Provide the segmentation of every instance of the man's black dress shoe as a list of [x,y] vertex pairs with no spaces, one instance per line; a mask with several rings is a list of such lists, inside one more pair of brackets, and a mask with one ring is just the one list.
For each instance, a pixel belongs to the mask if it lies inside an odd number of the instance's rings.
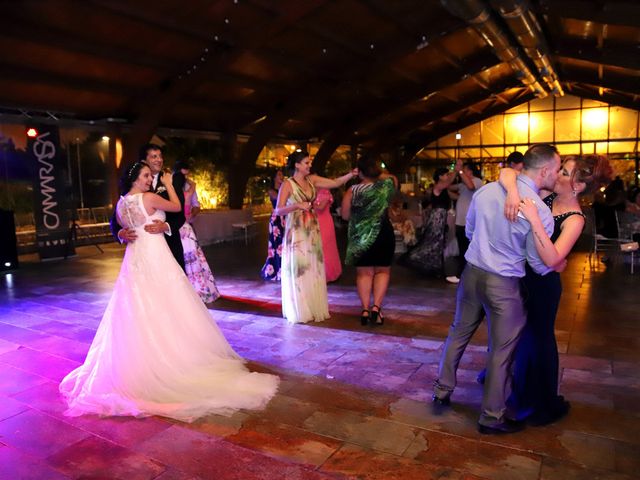
[[482,434],[505,434],[514,433],[520,431],[524,428],[524,423],[520,422],[516,422],[508,420],[504,420],[503,422],[493,425],[489,426],[478,424],[478,431]]
[[449,397],[443,398],[436,397],[435,393],[432,397],[432,402],[431,407],[433,415],[441,415],[448,411],[450,406],[451,402]]

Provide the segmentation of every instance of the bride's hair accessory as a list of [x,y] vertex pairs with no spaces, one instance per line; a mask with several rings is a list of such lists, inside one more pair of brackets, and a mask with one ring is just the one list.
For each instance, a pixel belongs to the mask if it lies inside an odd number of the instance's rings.
[[136,161],[130,168],[127,174],[127,176],[131,182],[135,181],[138,175],[141,168],[145,166],[149,166],[146,162],[142,161]]
[[131,165],[128,169],[124,170],[120,182],[120,188],[122,194],[126,194],[131,189],[132,185],[138,177],[142,168],[150,166],[145,161],[137,161]]

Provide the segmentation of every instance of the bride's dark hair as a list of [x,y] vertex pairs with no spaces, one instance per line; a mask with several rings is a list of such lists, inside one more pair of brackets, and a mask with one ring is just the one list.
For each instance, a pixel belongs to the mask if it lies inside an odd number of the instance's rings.
[[150,167],[147,163],[143,161],[137,161],[126,169],[125,169],[120,181],[120,186],[121,194],[123,195],[129,192],[132,187],[132,185],[138,177],[143,167]]

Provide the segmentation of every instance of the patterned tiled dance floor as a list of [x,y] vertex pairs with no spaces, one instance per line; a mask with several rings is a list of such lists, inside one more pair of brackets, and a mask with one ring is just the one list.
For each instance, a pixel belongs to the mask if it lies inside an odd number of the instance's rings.
[[624,266],[591,269],[585,254],[574,254],[563,277],[564,292],[556,326],[561,354],[561,393],[572,402],[571,414],[552,426],[532,427],[508,436],[482,436],[475,430],[482,388],[474,381],[485,360],[486,332],[482,326],[464,357],[451,410],[434,413],[429,400],[443,340],[453,315],[455,287],[441,280],[421,278],[397,266],[385,307],[386,325],[378,328],[360,326],[352,269],[328,289],[332,319],[314,325],[286,325],[280,317],[279,285],[256,279],[264,252],[259,241],[246,246],[237,244],[206,248],[223,297],[209,310],[236,351],[249,360],[251,369],[276,373],[283,379],[280,391],[263,412],[241,411],[230,417],[209,416],[190,425],[157,417],[144,419],[87,417],[67,418],[57,390],[58,381],[83,360],[110,295],[122,255],[122,246],[108,245],[103,255],[92,247],[79,248],[77,258],[44,264],[25,256],[20,270],[0,276],[0,478],[9,480],[85,478],[174,480],[179,479],[432,479],[638,479],[640,468],[640,348],[639,275],[631,276]]

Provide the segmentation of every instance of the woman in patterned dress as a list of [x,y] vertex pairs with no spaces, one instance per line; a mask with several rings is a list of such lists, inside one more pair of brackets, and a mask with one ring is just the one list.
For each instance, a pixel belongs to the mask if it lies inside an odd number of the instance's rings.
[[213,302],[219,298],[220,294],[217,288],[214,277],[203,252],[199,244],[195,231],[191,225],[192,220],[200,210],[200,205],[197,198],[196,185],[192,180],[186,178],[189,173],[189,163],[178,160],[174,168],[174,172],[179,172],[185,176],[184,194],[185,198],[185,215],[186,221],[180,229],[180,236],[184,252],[185,271],[190,282],[204,303],[208,304]]
[[395,236],[393,227],[389,219],[388,210],[397,188],[397,179],[381,169],[373,157],[365,156],[358,161],[359,175],[362,181],[348,190],[343,198],[341,213],[344,220],[349,220],[348,241],[346,263],[356,266],[357,275],[356,279],[358,294],[362,305],[361,324],[383,325],[384,321],[381,308],[390,281],[390,270],[395,248]]
[[310,174],[311,161],[307,152],[297,151],[289,155],[287,165],[292,175],[282,185],[279,192],[277,206],[273,214],[286,217],[282,256],[281,278],[283,315],[289,323],[305,323],[311,321],[323,321],[329,317],[325,271],[321,237],[316,214],[313,210],[313,203],[316,197],[316,188],[337,188],[343,185],[357,174],[357,169],[334,180]]
[[281,216],[275,214],[275,210],[277,203],[278,192],[283,182],[284,176],[282,171],[278,169],[273,178],[271,187],[268,192],[273,209],[269,225],[268,248],[267,258],[261,270],[261,276],[264,280],[275,281],[280,281],[281,257],[284,228]]

